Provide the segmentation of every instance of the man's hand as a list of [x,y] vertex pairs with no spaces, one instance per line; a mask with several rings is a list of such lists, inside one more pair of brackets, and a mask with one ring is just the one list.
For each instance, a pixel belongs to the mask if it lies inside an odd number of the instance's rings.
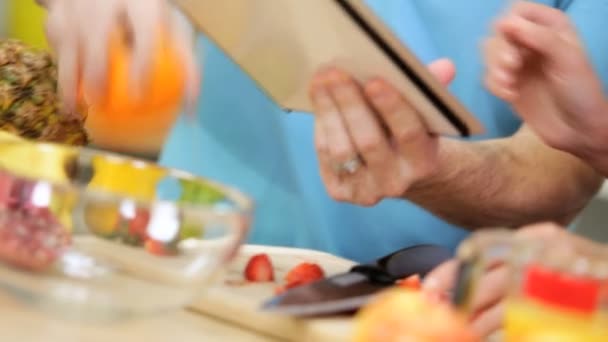
[[104,89],[106,80],[109,36],[122,24],[132,35],[133,56],[131,69],[134,89],[138,89],[144,80],[159,30],[164,27],[168,29],[173,41],[182,54],[189,77],[187,87],[189,103],[198,95],[198,73],[193,50],[193,31],[186,19],[171,9],[166,0],[39,0],[39,3],[47,8],[48,14],[46,27],[48,40],[58,58],[58,81],[61,94],[68,111],[73,111],[77,102],[78,82],[82,81],[90,89]]
[[[320,173],[329,193],[334,199],[364,205],[372,205],[387,197],[401,197],[417,181],[429,177],[436,171],[437,163],[438,138],[429,134],[427,128],[420,117],[396,89],[386,82],[379,79],[360,85],[343,71],[333,68],[318,73],[313,81],[310,92],[315,111],[315,143],[321,168]],[[439,60],[428,67],[442,83],[447,84],[453,79],[455,71],[453,64],[446,60]]]
[[509,14],[497,22],[495,35],[488,39],[485,45],[487,68],[486,84],[493,93],[511,103],[515,110],[536,133],[550,146],[576,155],[598,167],[604,166],[603,173],[608,175],[608,162],[598,166],[598,159],[608,160],[608,106],[604,96],[602,86],[587,57],[575,29],[564,12],[550,7],[529,2],[520,2],[514,6]]

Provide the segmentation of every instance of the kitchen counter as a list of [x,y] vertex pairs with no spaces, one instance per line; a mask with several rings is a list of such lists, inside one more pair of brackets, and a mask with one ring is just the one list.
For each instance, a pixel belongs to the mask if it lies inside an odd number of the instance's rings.
[[0,286],[0,341],[11,341],[110,342],[133,341],[159,342],[170,341],[253,341],[328,341],[335,342],[348,340],[351,326],[349,319],[298,321],[288,317],[260,312],[259,305],[273,295],[276,284],[272,283],[249,284],[248,286],[240,286],[235,282],[225,281],[232,278],[241,279],[243,270],[250,257],[255,254],[267,252],[273,259],[277,279],[282,279],[287,271],[299,263],[305,261],[319,262],[329,274],[342,272],[352,266],[352,262],[324,253],[314,251],[275,247],[246,245],[242,247],[238,255],[229,266],[226,280],[221,281],[205,290],[201,297],[186,309],[161,314],[109,322],[87,321],[59,317],[52,312],[42,310],[27,303],[12,295]]
[[254,333],[223,321],[215,319],[186,310],[143,318],[111,323],[97,323],[72,320],[58,318],[49,313],[38,310],[13,298],[6,292],[0,291],[0,321],[1,341],[7,341],[37,342],[41,341],[76,342],[109,342],[136,341],[157,342],[178,341],[182,342],[197,341],[228,341],[239,342],[278,341],[272,338]]

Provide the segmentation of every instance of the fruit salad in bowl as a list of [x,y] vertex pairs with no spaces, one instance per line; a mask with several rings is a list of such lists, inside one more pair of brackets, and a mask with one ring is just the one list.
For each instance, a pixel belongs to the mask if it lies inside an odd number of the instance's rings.
[[180,308],[194,300],[234,256],[246,236],[253,208],[252,202],[247,195],[227,186],[182,172],[139,160],[86,148],[0,137],[0,285],[11,292],[57,312],[76,313],[80,316],[110,316],[148,313]]

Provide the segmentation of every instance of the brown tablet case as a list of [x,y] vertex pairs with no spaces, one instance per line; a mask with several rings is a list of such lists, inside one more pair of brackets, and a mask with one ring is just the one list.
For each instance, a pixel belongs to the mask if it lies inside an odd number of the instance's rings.
[[198,29],[203,32],[242,68],[277,103],[286,110],[312,112],[312,107],[308,97],[309,83],[313,75],[320,67],[330,64],[336,64],[350,72],[357,79],[363,81],[379,75],[396,86],[422,116],[432,133],[455,136],[467,136],[482,133],[483,128],[479,121],[442,85],[429,73],[425,66],[382,22],[362,0],[173,0],[193,22]]

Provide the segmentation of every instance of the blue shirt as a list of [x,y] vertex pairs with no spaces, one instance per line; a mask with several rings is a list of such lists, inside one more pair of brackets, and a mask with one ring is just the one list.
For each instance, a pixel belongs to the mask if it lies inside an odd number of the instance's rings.
[[[385,200],[370,209],[337,202],[329,198],[320,178],[313,142],[313,117],[308,114],[286,114],[261,92],[251,80],[215,46],[201,37],[201,47],[204,54],[204,76],[196,123],[183,118],[177,122],[161,156],[162,163],[237,186],[253,197],[257,203],[255,217],[249,239],[250,243],[302,247],[322,250],[360,261],[367,261],[408,245],[423,243],[435,243],[453,248],[467,235],[467,231],[444,222],[423,209],[403,200]],[[450,89],[483,123],[488,133],[481,138],[510,136],[521,124],[507,105],[488,93],[482,85],[483,63],[478,44],[489,32],[491,23],[511,1],[462,0],[458,1],[432,0],[417,1],[395,0],[369,0],[372,7],[399,36],[410,45],[424,62],[440,57],[449,57],[456,63],[458,74]],[[578,26],[598,70],[608,81],[608,40],[603,35],[602,24],[608,16],[608,3],[604,0],[539,1],[566,10]],[[403,13],[405,6],[417,21],[405,27]]]

